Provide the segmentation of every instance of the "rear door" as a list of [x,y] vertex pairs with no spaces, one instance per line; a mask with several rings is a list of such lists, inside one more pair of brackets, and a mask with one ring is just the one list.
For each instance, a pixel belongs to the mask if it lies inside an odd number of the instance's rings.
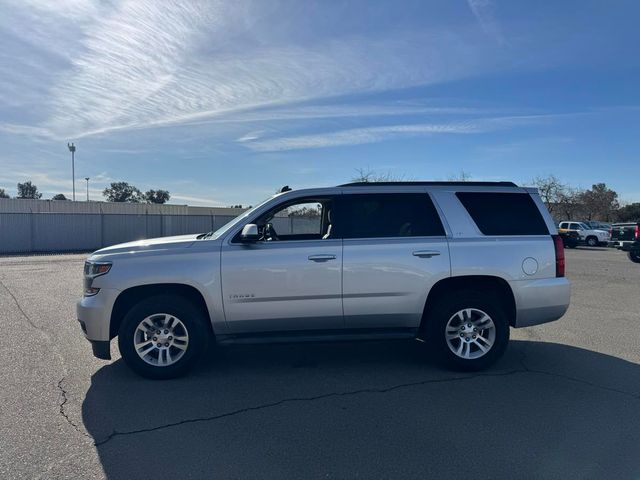
[[419,326],[428,292],[436,282],[450,275],[449,249],[442,222],[430,197],[426,192],[404,193],[359,193],[355,188],[356,193],[345,190],[339,201],[337,227],[343,240],[343,305],[346,328],[415,328]]

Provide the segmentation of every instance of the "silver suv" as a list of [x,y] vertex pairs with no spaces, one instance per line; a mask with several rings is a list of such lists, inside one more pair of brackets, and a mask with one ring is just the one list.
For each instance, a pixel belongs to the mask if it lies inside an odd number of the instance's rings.
[[510,327],[520,328],[557,320],[568,310],[571,286],[564,276],[564,246],[535,188],[521,188],[510,182],[404,182],[398,183],[353,183],[335,187],[293,191],[286,189],[249,210],[215,232],[137,241],[101,249],[87,259],[84,270],[84,296],[77,306],[78,319],[96,357],[110,360],[110,340],[117,336],[121,356],[133,370],[148,378],[171,378],[188,372],[210,343],[226,344],[330,340],[422,339],[448,367],[476,370],[489,366],[503,354],[508,343]]

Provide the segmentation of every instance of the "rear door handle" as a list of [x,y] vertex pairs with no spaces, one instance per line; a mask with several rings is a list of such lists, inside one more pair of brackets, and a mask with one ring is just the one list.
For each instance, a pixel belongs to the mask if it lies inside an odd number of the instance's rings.
[[319,254],[315,255],[309,255],[308,260],[316,262],[324,262],[330,260],[334,260],[336,259],[336,255],[328,254]]
[[424,258],[430,258],[442,254],[438,251],[432,250],[417,250],[419,251],[414,251],[412,254],[417,257]]

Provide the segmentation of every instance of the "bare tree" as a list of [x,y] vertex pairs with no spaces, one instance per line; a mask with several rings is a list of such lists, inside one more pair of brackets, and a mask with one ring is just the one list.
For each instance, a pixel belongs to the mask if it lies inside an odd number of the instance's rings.
[[467,182],[472,180],[472,176],[469,172],[465,172],[462,168],[458,174],[450,175],[448,178],[449,181]]
[[564,184],[554,175],[549,175],[544,177],[539,176],[533,179],[532,184],[537,187],[541,198],[550,213],[553,213],[560,205],[564,205],[564,208],[575,201],[573,193],[569,187]]
[[554,206],[556,213],[560,213],[562,216],[562,220],[578,220],[583,214],[584,209],[580,199],[583,192],[582,190],[566,186],[558,193],[557,202]]
[[350,180],[353,182],[369,183],[374,182],[382,182],[405,181],[407,180],[405,175],[395,175],[390,171],[383,173],[378,173],[368,168],[366,169],[360,168],[355,169],[356,175]]

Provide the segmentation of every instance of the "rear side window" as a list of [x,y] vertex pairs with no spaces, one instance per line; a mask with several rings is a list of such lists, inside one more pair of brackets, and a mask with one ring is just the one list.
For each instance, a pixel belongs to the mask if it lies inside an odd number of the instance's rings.
[[425,193],[387,194],[351,194],[343,195],[338,208],[339,226],[340,235],[344,238],[410,237],[423,236],[445,236],[444,230],[438,214],[429,196]]
[[467,210],[481,232],[485,235],[548,235],[549,231],[542,216],[530,195],[526,193],[459,192],[455,194]]

